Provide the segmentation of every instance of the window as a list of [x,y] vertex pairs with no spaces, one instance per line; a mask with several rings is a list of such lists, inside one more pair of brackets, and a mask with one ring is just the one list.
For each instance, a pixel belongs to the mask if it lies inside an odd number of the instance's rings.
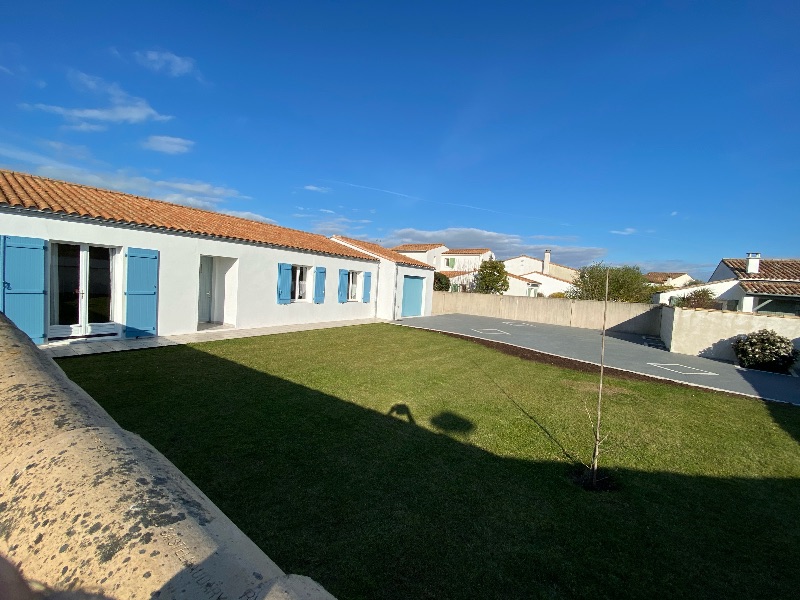
[[347,296],[347,301],[357,301],[358,281],[360,273],[356,271],[348,271]]
[[342,303],[359,301],[359,291],[362,295],[360,300],[365,303],[370,302],[371,292],[371,272],[363,273],[359,271],[351,271],[339,269],[339,292],[338,301]]
[[446,266],[449,268],[453,268],[455,265],[455,257],[449,257],[447,258],[446,259]]
[[300,265],[295,265],[283,263],[278,263],[278,269],[277,304],[288,304],[292,302],[307,300],[308,296],[307,284],[309,271],[309,267]]
[[307,297],[307,289],[308,267],[304,266],[292,265],[291,272],[291,301],[305,300]]

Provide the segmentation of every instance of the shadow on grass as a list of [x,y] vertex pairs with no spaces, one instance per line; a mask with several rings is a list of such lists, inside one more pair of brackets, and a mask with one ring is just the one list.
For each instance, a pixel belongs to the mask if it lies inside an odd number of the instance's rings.
[[[662,597],[725,598],[791,597],[800,585],[800,535],[795,512],[800,503],[800,483],[796,480],[699,477],[627,470],[613,472],[622,489],[612,494],[587,493],[571,482],[572,462],[534,461],[501,457],[413,423],[413,398],[387,408],[383,414],[187,346],[62,360],[60,365],[126,428],[142,435],[169,458],[286,572],[312,576],[341,600],[361,598],[623,598]],[[463,428],[465,419],[452,412],[445,422]]]

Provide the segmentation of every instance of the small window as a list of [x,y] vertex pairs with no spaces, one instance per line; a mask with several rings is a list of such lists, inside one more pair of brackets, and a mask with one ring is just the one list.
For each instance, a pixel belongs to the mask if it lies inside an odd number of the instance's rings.
[[306,300],[307,298],[307,281],[309,268],[305,266],[292,265],[291,272],[291,301]]
[[455,265],[455,257],[449,257],[447,258],[446,259],[446,266],[450,268],[453,268]]

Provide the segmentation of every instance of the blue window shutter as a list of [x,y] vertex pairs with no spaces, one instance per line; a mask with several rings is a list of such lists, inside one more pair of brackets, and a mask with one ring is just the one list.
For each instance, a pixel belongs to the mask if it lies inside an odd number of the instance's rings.
[[339,271],[339,278],[338,299],[339,303],[346,303],[348,296],[348,275],[349,271],[341,269]]
[[47,242],[43,239],[8,236],[0,236],[0,278],[2,282],[0,292],[0,310],[37,344],[43,343],[45,338],[46,293],[45,288],[46,275],[45,271]]
[[370,303],[371,285],[371,273],[369,272],[364,273],[363,288],[363,303]]
[[291,303],[292,265],[284,263],[278,263],[277,304],[287,304]]
[[125,338],[155,336],[157,332],[159,256],[159,252],[155,250],[128,248],[126,255],[127,268],[126,285],[126,307]]
[[314,296],[313,300],[315,304],[320,304],[324,303],[325,291],[326,269],[323,267],[317,267],[315,271],[315,279]]

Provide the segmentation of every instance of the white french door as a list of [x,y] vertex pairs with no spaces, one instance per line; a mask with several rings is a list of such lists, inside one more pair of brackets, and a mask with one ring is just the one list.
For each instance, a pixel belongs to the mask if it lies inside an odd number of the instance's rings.
[[114,322],[112,286],[114,249],[83,244],[52,243],[50,259],[50,324],[48,333],[49,339],[101,335],[111,335],[119,333],[119,326]]

